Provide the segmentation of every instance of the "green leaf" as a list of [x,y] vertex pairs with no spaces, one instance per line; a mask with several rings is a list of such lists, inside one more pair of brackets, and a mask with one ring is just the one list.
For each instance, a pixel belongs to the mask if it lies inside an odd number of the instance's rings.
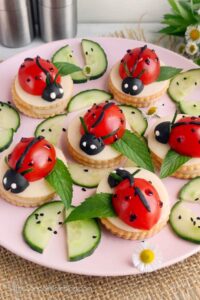
[[118,140],[113,144],[112,145],[113,148],[127,157],[131,160],[134,161],[137,165],[153,172],[154,170],[149,151],[147,146],[145,142],[140,139],[137,135],[132,132],[128,130],[126,130],[122,138]]
[[112,194],[106,193],[100,193],[92,196],[88,198],[73,210],[70,215],[69,215],[65,221],[65,223],[68,222],[85,219],[94,218],[100,218],[116,216],[112,205]]
[[185,26],[179,27],[181,26],[177,27],[173,26],[169,26],[167,27],[166,27],[160,30],[159,33],[161,33],[169,35],[181,36],[185,36]]
[[180,73],[182,70],[181,68],[177,68],[165,66],[161,66],[160,69],[160,73],[158,79],[157,77],[157,81],[163,81],[171,78]]
[[164,178],[171,175],[177,170],[185,163],[189,160],[191,159],[191,157],[185,156],[183,156],[174,151],[170,149],[165,157],[165,158],[162,164],[160,174],[160,178]]
[[65,164],[59,159],[57,159],[53,170],[46,178],[47,182],[54,188],[56,192],[60,197],[64,204],[67,209],[70,207],[72,198],[73,191],[72,188],[72,181],[71,176]]
[[178,9],[176,0],[168,0],[169,3],[175,13],[179,14],[179,9]]
[[58,70],[59,68],[59,74],[62,76],[68,75],[75,72],[80,71],[82,71],[82,69],[76,65],[66,62],[55,62],[54,65],[55,65]]

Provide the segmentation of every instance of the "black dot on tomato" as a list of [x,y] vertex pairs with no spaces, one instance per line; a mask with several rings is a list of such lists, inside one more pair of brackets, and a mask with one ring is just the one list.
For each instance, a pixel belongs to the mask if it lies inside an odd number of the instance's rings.
[[126,197],[125,195],[125,200],[130,200],[130,196],[128,194]]
[[163,207],[163,203],[164,202],[160,201],[159,206],[162,207]]
[[27,78],[26,81],[29,82],[32,80],[29,78]]
[[152,181],[147,181],[151,184],[152,184]]
[[19,67],[22,68],[26,67],[25,66],[25,64],[23,64]]
[[150,65],[150,59],[148,57],[146,60],[145,58],[145,63],[148,65]]
[[131,53],[131,50],[129,49],[128,48],[127,53]]
[[114,193],[113,198],[117,198],[117,194],[115,194]]
[[136,220],[137,216],[135,214],[131,214],[129,218],[130,222],[134,222],[132,221]]
[[49,156],[48,158],[48,162],[52,162],[52,160]]
[[195,133],[193,132],[197,131],[193,128],[191,130],[191,132]]
[[32,161],[28,163],[28,166],[32,167],[33,165],[33,161]]
[[54,70],[54,68],[52,67],[48,69],[50,70],[49,71],[53,72]]
[[181,137],[179,137],[176,139],[178,143],[182,143],[183,142],[183,138]]
[[45,144],[45,146],[44,147],[48,149],[51,149],[51,146],[49,144]]

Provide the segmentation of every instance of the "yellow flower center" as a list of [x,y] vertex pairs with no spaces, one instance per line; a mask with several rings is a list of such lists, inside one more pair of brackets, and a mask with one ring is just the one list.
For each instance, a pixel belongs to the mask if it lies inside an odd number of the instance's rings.
[[154,261],[155,257],[155,256],[154,252],[150,249],[144,249],[140,254],[140,258],[143,263],[148,264],[152,263]]
[[199,39],[200,37],[200,31],[197,29],[193,29],[192,31],[191,29],[190,36],[191,40],[195,41]]

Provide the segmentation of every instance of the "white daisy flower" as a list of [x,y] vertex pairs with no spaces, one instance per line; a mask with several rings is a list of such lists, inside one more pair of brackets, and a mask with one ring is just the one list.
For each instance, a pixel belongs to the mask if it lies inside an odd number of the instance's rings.
[[161,265],[162,259],[161,255],[157,248],[149,243],[145,242],[142,242],[135,250],[132,256],[132,260],[133,264],[136,268],[142,272],[150,272],[155,270]]
[[192,42],[188,42],[186,45],[185,49],[186,53],[192,56],[196,54],[199,50],[199,48],[196,43]]
[[187,41],[195,42],[196,44],[200,43],[200,25],[195,25],[197,26],[188,26],[186,31],[185,33],[185,37]]
[[179,43],[176,48],[176,51],[180,54],[184,54],[186,45],[183,43]]

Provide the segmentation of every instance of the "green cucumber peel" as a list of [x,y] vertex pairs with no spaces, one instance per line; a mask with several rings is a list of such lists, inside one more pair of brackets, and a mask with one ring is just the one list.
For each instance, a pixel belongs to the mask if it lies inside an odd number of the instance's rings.
[[112,194],[106,193],[101,193],[93,195],[91,197],[84,199],[86,200],[79,205],[79,206],[75,207],[73,211],[70,214],[65,220],[64,223],[74,221],[88,219],[95,218],[99,218],[112,217],[116,215],[113,208],[112,203]]
[[154,169],[150,155],[148,147],[137,135],[132,132],[128,130],[125,130],[125,132],[121,139],[117,140],[113,145],[112,143],[112,147],[119,152],[130,159],[131,161],[135,162],[138,166],[146,169],[154,173]]
[[67,167],[66,166],[61,160],[57,158],[56,163],[52,172],[45,178],[50,185],[54,188],[56,192],[60,197],[65,206],[66,210],[67,209],[71,206],[72,197],[73,193],[72,184],[72,179]]

